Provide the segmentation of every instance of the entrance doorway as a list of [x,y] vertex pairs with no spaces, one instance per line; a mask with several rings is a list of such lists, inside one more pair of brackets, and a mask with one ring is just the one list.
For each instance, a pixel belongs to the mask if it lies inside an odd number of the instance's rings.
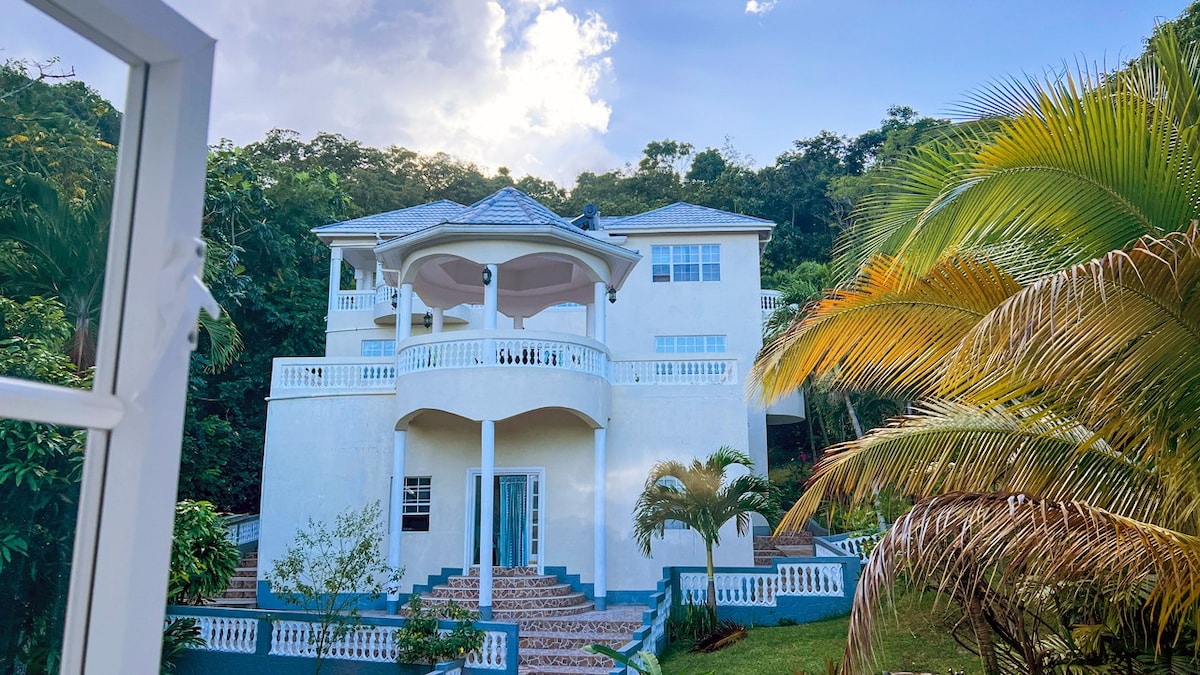
[[[498,469],[495,473],[492,493],[493,565],[503,567],[536,567],[541,571],[542,555],[542,518],[544,473],[542,469]],[[482,483],[481,470],[470,469],[468,479],[469,490],[467,560],[471,566],[480,565],[480,538],[482,506],[480,498]]]

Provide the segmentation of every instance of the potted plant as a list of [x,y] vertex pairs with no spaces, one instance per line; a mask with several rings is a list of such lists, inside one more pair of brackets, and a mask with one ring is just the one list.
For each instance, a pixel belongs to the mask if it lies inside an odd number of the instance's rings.
[[[468,610],[451,601],[444,605],[425,605],[418,594],[413,594],[408,605],[406,623],[396,631],[394,639],[399,663],[424,663],[452,672],[456,668],[462,668],[468,655],[483,646],[485,631],[473,625],[479,614]],[[439,629],[441,619],[456,622],[454,627],[444,631]]]

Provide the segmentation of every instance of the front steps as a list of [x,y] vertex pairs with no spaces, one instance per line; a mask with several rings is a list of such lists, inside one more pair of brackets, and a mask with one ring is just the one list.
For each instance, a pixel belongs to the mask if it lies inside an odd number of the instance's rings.
[[[497,568],[493,569],[493,589],[492,616],[494,620],[518,623],[520,639],[519,673],[533,675],[606,675],[614,665],[610,658],[581,652],[582,645],[603,644],[617,649],[629,642],[634,632],[642,627],[643,606],[618,606],[605,611],[595,611],[593,603],[554,576],[538,574],[536,568]],[[444,604],[451,601],[476,611],[479,604],[479,582],[477,568],[468,576],[450,576],[446,583],[435,586],[421,598],[429,604]]]
[[775,536],[754,536],[754,566],[770,566],[773,557],[810,557],[815,555],[815,547],[812,534],[806,531]]
[[241,559],[229,586],[221,596],[212,600],[208,603],[213,606],[244,608],[255,608],[257,604],[256,596],[258,556],[257,550],[244,555]]
[[[493,589],[492,616],[494,620],[510,621],[551,616],[569,616],[592,611],[595,605],[581,593],[575,592],[569,585],[560,583],[558,577],[538,574],[535,567],[503,568],[498,567],[493,569]],[[477,569],[472,569],[470,576],[451,576],[446,584],[434,586],[429,593],[423,594],[422,599],[432,604],[444,604],[452,600],[464,607],[474,610],[479,608],[479,581]]]

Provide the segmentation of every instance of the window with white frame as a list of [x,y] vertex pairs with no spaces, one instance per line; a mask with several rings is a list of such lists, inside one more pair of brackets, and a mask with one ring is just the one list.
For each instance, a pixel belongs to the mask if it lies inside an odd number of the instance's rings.
[[[681,492],[685,489],[683,483],[677,478],[673,476],[664,476],[657,481],[658,485],[670,488]],[[686,530],[691,528],[687,524],[681,521],[672,519],[667,519],[664,524],[664,530]]]
[[372,339],[361,341],[361,356],[366,357],[386,357],[395,356],[395,341],[388,339]]
[[720,281],[721,276],[720,269],[721,256],[719,244],[700,244],[696,245],[656,245],[651,247],[652,281],[657,282]]
[[708,353],[724,353],[726,349],[726,335],[679,335],[675,336],[655,336],[655,352],[662,354]]
[[405,476],[404,483],[402,510],[402,531],[409,532],[425,532],[429,530],[431,499],[431,476]]

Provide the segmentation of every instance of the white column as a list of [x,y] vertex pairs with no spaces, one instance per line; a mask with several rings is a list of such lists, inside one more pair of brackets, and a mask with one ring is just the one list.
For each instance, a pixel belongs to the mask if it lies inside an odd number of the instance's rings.
[[[394,435],[392,477],[389,510],[389,535],[388,566],[395,570],[401,568],[401,544],[405,454],[407,430],[395,430]],[[397,614],[399,609],[399,600],[398,589],[391,589],[387,596],[386,606],[388,614]]]
[[523,324],[524,317],[520,316],[513,317],[513,328],[519,330],[524,329],[524,322]]
[[384,284],[385,283],[382,261],[377,260],[375,265],[374,280],[374,288]]
[[594,338],[595,316],[595,303],[588,303],[586,306],[586,336],[590,338]]
[[595,609],[602,611],[606,609],[607,593],[606,532],[606,477],[607,429],[598,427],[594,432],[594,594]]
[[354,272],[355,286],[355,290],[363,290],[365,287],[364,271],[355,268]]
[[495,466],[495,421],[485,420],[481,422],[481,450],[480,525],[479,606],[482,620],[490,620],[492,615],[493,555],[493,501]]
[[441,333],[444,328],[444,308],[436,307],[432,309],[433,318],[432,329],[432,333]]
[[340,290],[341,267],[343,256],[343,250],[339,247],[333,247],[331,250],[328,311],[331,313],[337,309],[338,294]]
[[397,343],[407,339],[411,336],[412,324],[412,319],[413,289],[412,284],[401,284],[399,291],[397,310],[397,324],[396,328],[397,332]]
[[499,282],[497,265],[490,264],[485,267],[491,271],[491,282],[484,287],[484,330],[495,330],[497,326],[498,302],[498,288]]
[[607,284],[604,282],[596,282],[594,285],[594,321],[593,332],[591,337],[597,341],[602,343],[606,343],[606,314]]

